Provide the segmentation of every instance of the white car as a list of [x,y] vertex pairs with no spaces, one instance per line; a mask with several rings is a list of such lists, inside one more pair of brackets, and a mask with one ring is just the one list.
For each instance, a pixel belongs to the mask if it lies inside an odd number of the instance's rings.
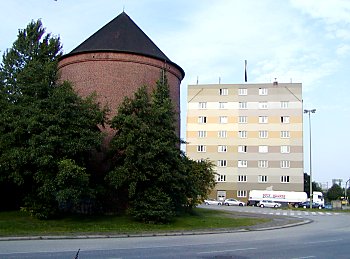
[[262,200],[264,201],[261,201],[256,205],[261,207],[263,208],[264,207],[274,208],[281,207],[281,204],[270,200]]
[[234,205],[237,206],[245,206],[245,203],[241,201],[231,198],[228,198],[230,199],[226,199],[224,202],[224,205],[229,206],[233,205],[234,207]]
[[205,199],[204,202],[205,205],[221,205],[221,202],[218,201],[214,199]]

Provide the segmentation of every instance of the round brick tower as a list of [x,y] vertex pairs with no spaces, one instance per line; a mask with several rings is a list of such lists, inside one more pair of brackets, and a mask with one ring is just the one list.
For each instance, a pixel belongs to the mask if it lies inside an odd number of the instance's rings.
[[[152,41],[131,19],[124,11],[110,22],[100,29],[72,51],[62,57],[59,63],[59,67],[60,81],[70,81],[79,95],[85,97],[94,92],[97,92],[98,100],[102,105],[108,105],[111,111],[109,118],[114,116],[118,107],[126,96],[132,97],[136,90],[143,85],[154,87],[161,74],[161,69],[165,69],[170,89],[170,94],[174,104],[175,109],[178,114],[178,134],[180,137],[180,85],[181,81],[184,77],[184,72],[182,68],[170,60]],[[110,138],[112,135],[112,131],[108,130]]]

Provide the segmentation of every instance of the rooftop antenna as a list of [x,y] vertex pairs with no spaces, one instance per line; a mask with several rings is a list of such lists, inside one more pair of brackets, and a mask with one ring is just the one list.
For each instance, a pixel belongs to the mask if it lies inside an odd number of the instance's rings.
[[245,60],[245,82],[247,82],[247,60]]
[[125,5],[123,5],[123,14],[125,11]]

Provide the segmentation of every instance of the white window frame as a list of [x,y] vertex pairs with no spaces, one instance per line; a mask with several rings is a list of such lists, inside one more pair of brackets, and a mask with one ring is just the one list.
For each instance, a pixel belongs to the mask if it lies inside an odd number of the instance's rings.
[[286,139],[286,138],[290,138],[290,131],[281,131],[280,133],[280,137]]
[[227,160],[218,160],[217,162],[217,166],[220,167],[227,167]]
[[280,182],[283,183],[290,183],[290,176],[288,175],[282,175],[280,178]]
[[259,109],[268,109],[268,102],[259,102]]
[[238,95],[243,96],[247,95],[248,89],[246,88],[239,88],[238,93]]
[[228,122],[228,116],[219,116],[219,123],[222,124],[227,124]]
[[226,175],[222,174],[218,174],[220,175],[217,175],[217,182],[226,182]]
[[198,103],[199,107],[198,105],[199,109],[207,109],[207,102],[200,102]]
[[240,168],[247,168],[248,166],[248,161],[246,160],[238,160],[238,162],[237,167]]
[[268,138],[268,131],[266,130],[263,130],[259,131],[259,138],[264,138],[262,139]]
[[286,109],[289,108],[289,101],[281,101],[280,106],[282,109]]
[[219,131],[218,132],[218,137],[221,138],[227,138],[227,131],[225,130],[221,130]]
[[246,116],[239,116],[239,121],[237,121],[241,124],[244,124],[248,122],[248,117]]
[[268,123],[268,116],[259,116],[259,123]]
[[197,152],[203,153],[206,152],[206,145],[197,145]]
[[228,103],[226,102],[219,102],[219,109],[227,109],[227,107]]
[[207,131],[201,130],[199,130],[198,133],[198,138],[203,138],[207,137]]
[[222,88],[220,89],[219,90],[219,95],[223,96],[227,96],[228,94],[228,88]]
[[280,119],[281,123],[285,124],[289,124],[290,122],[290,117],[288,116],[281,116]]
[[219,153],[223,152],[227,152],[227,146],[225,145],[219,145],[218,148],[218,152],[221,152]]
[[239,109],[247,109],[247,102],[239,102]]
[[241,153],[247,153],[247,146],[245,145],[239,145],[238,148],[238,152]]
[[258,163],[258,167],[261,168],[268,168],[268,160],[259,160]]
[[247,191],[245,190],[237,190],[237,197],[247,197]]
[[237,181],[240,182],[247,182],[247,175],[238,175]]
[[290,168],[290,161],[288,160],[281,160],[280,163],[280,168]]
[[280,148],[280,152],[284,154],[289,153],[290,153],[290,146],[288,145],[282,145]]
[[238,131],[239,138],[247,138],[247,134],[248,136],[247,132],[248,131]]
[[260,145],[258,148],[258,152],[261,153],[268,153],[268,148],[270,148],[266,145]]
[[268,176],[266,175],[259,175],[258,178],[258,182],[261,183],[267,183],[268,181]]
[[268,95],[268,88],[259,88],[259,95]]
[[198,123],[201,124],[206,124],[207,122],[207,117],[205,116],[199,116],[198,119]]

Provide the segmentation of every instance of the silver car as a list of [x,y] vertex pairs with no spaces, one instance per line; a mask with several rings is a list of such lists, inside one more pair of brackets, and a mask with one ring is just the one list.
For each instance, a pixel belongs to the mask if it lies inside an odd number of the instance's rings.
[[257,206],[259,206],[263,208],[264,207],[274,208],[281,207],[281,204],[270,200],[262,200],[264,201],[260,201]]
[[224,202],[224,205],[229,206],[235,205],[236,206],[245,206],[245,203],[241,201],[231,198],[228,198],[230,199],[226,199]]
[[204,199],[204,204],[207,205],[221,205],[221,202],[218,201],[214,199],[206,199],[205,201]]

